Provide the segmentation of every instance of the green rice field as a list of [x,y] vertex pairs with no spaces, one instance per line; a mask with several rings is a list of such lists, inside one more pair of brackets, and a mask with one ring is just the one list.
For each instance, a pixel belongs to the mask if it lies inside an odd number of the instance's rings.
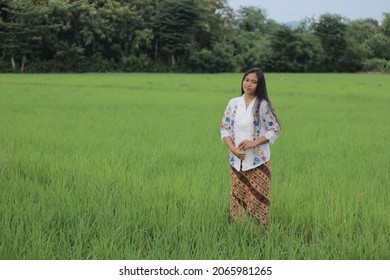
[[242,74],[130,74],[40,74],[28,75],[0,74],[0,258],[20,260],[50,259],[101,260],[200,260],[256,259],[289,260],[390,259],[390,75],[377,74],[266,74],[268,91],[282,125],[281,136],[272,146],[272,177],[270,225],[267,232],[248,219],[244,222],[229,222],[229,203],[230,181],[226,145],[220,140],[219,127],[225,106],[230,99],[239,95]]

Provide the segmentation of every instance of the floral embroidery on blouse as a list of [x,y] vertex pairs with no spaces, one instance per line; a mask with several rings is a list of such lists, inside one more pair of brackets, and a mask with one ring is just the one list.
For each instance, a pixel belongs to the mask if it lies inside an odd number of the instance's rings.
[[[263,100],[260,102],[260,106],[251,113],[251,117],[249,119],[252,132],[250,133],[251,137],[246,133],[247,136],[243,136],[242,132],[235,128],[235,119],[237,115],[243,114],[243,110],[246,110],[244,97],[240,96],[230,100],[225,110],[222,120],[220,128],[221,139],[228,136],[232,138],[234,145],[237,147],[239,143],[236,143],[235,139],[242,139],[242,136],[247,140],[254,140],[264,135],[269,141],[269,143],[263,144],[246,150],[246,155],[244,160],[242,161],[229,151],[229,162],[234,168],[238,170],[242,169],[244,171],[254,168],[270,160],[270,144],[273,144],[280,134],[280,127],[269,107],[267,101]],[[260,114],[260,120],[258,117]]]

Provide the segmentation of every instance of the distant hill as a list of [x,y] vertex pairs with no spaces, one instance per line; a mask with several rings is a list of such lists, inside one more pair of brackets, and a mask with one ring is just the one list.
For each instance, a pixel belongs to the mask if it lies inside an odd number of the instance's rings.
[[290,22],[282,23],[283,24],[291,28],[291,29],[295,29],[298,28],[298,27],[300,23],[299,21],[288,21]]

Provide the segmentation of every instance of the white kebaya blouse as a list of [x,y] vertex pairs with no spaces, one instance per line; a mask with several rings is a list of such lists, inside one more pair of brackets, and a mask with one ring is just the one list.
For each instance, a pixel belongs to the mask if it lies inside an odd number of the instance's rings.
[[[220,128],[221,139],[228,136],[232,138],[233,142],[236,148],[244,140],[255,140],[264,135],[270,142],[246,150],[245,159],[242,161],[229,150],[229,162],[236,170],[240,171],[241,168],[244,171],[254,168],[270,160],[270,145],[279,137],[280,131],[280,127],[275,117],[270,109],[266,100],[261,101],[259,108],[253,108],[256,100],[256,97],[246,109],[246,105],[244,95],[231,99],[226,107]],[[260,115],[260,120],[255,116]]]

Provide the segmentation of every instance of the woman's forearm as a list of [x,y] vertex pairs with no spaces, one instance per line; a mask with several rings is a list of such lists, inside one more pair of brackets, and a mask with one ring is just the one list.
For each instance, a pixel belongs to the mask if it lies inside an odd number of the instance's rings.
[[235,147],[234,143],[231,137],[229,136],[223,138],[230,151],[233,151]]
[[269,138],[268,140],[265,136],[260,136],[262,137],[258,137],[255,141],[254,139],[254,146],[256,146],[268,143],[269,142]]
[[256,139],[251,141],[252,140],[245,140],[240,143],[239,143],[238,147],[240,150],[244,150],[244,151],[250,148],[253,148],[259,145],[261,145],[269,142],[269,140],[264,136],[262,136]]

